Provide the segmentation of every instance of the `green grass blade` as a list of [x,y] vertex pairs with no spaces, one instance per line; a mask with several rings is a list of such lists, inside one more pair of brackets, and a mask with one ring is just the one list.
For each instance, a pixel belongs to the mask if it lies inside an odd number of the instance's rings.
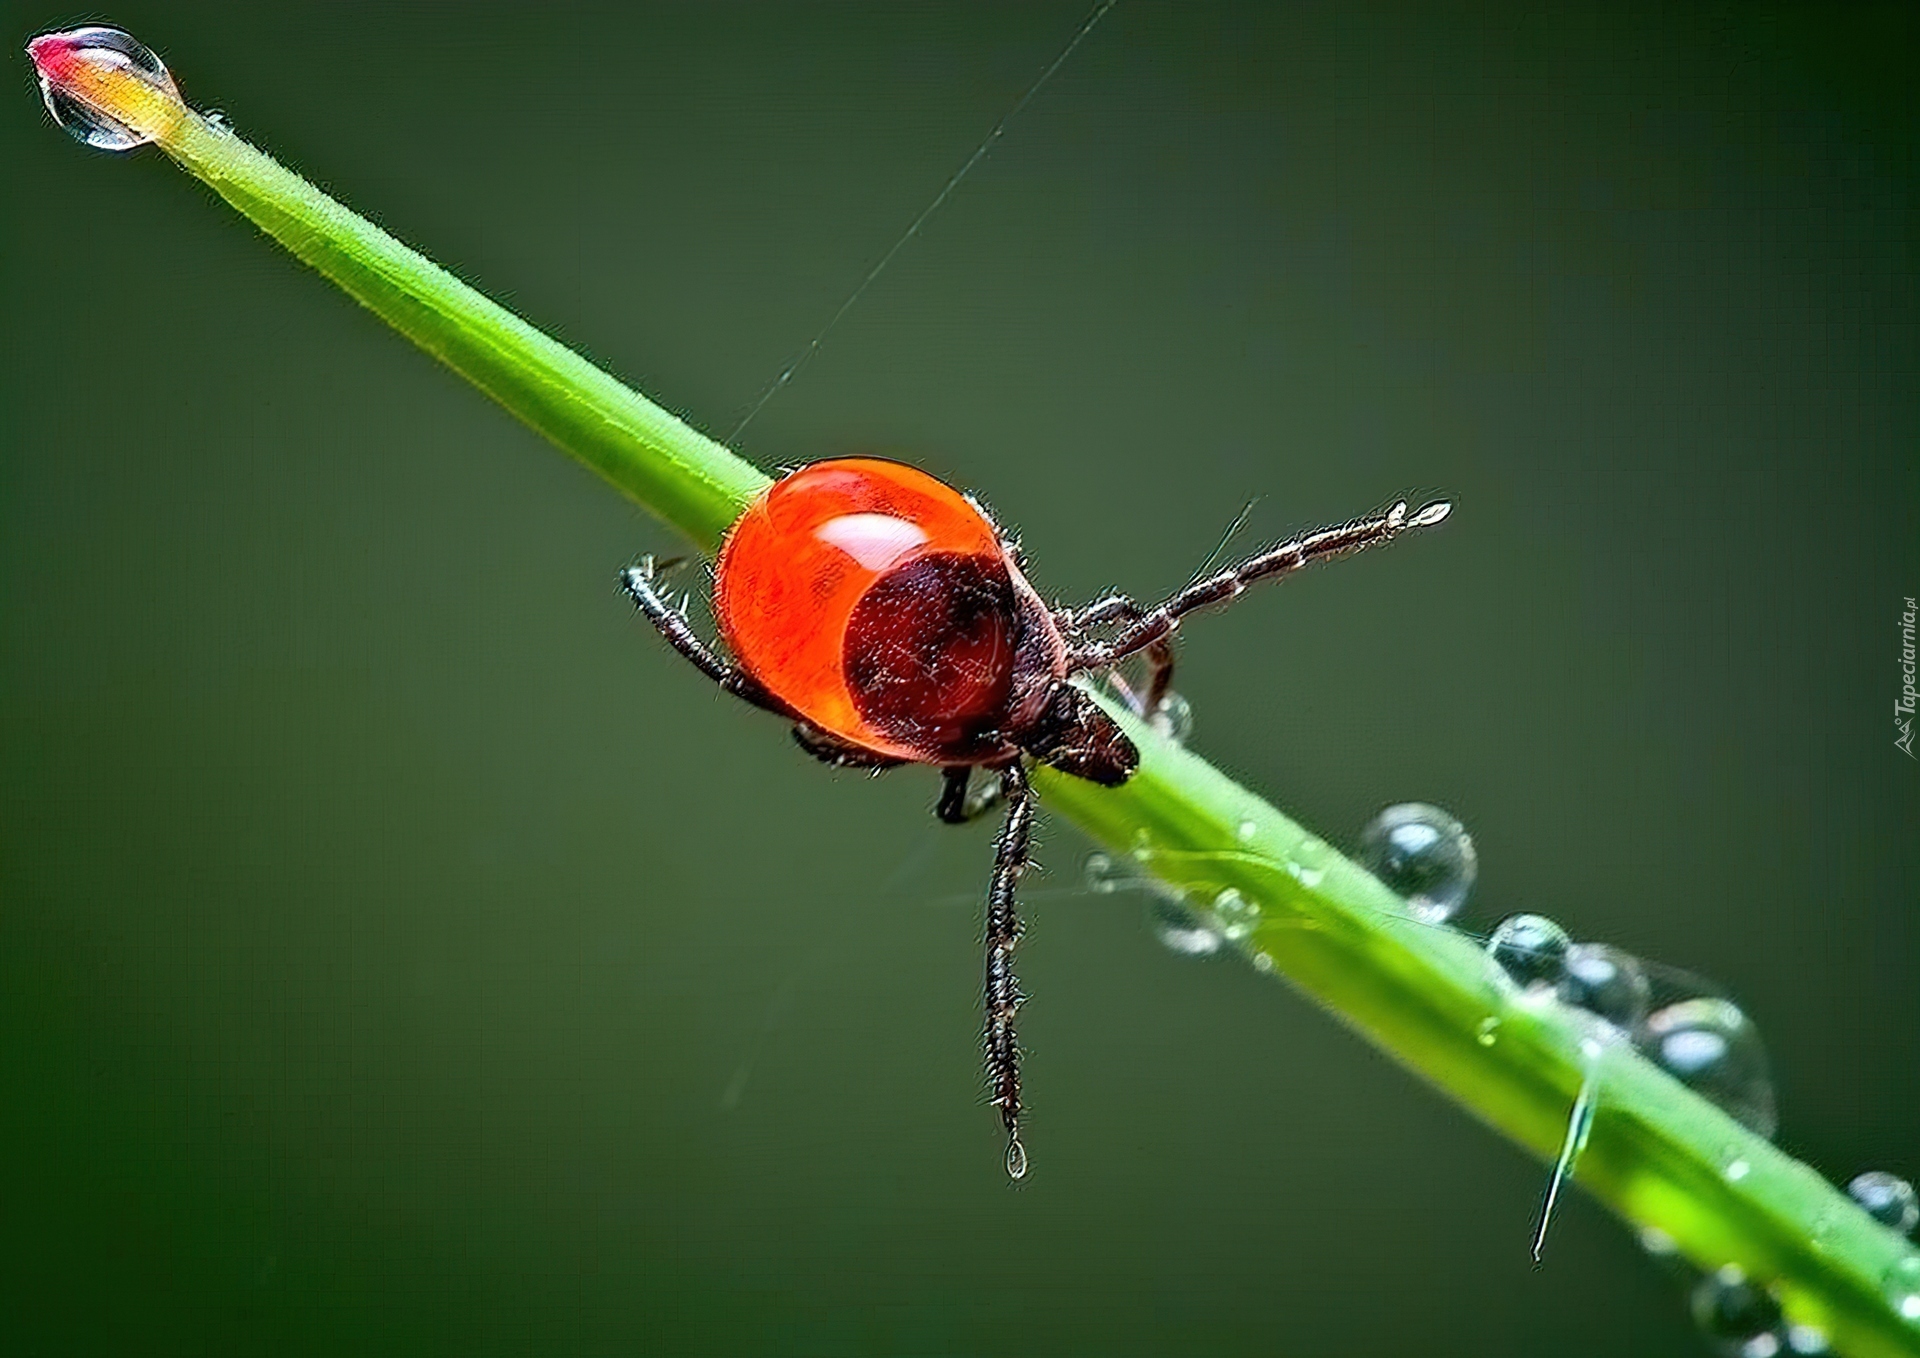
[[262,229],[425,350],[461,374],[530,426],[711,553],[741,506],[769,482],[758,469],[469,286],[232,134],[191,115],[162,143],[166,152]]

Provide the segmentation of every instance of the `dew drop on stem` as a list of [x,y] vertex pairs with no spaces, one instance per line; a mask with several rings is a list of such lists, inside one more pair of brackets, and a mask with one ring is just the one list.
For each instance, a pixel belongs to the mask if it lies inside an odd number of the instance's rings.
[[1193,710],[1188,700],[1177,692],[1168,692],[1152,715],[1149,724],[1158,732],[1176,744],[1184,746],[1191,736],[1194,726]]
[[1443,810],[1422,803],[1405,803],[1384,808],[1362,831],[1356,851],[1357,860],[1406,902],[1411,913],[1425,924],[1442,924],[1453,918],[1465,904],[1477,876],[1477,854],[1464,825]]
[[1124,868],[1108,855],[1102,852],[1093,852],[1087,858],[1083,866],[1083,879],[1088,890],[1096,894],[1112,894],[1138,885],[1139,874],[1128,868]]
[[1179,902],[1157,895],[1148,904],[1148,925],[1156,940],[1170,951],[1185,957],[1205,958],[1219,955],[1227,942],[1223,933],[1209,921]]
[[1561,1001],[1590,1012],[1621,1029],[1630,1030],[1639,1024],[1648,1010],[1650,987],[1643,968],[1631,954],[1604,944],[1577,944],[1569,948],[1564,957],[1565,974],[1559,982],[1558,993]]
[[1083,880],[1088,890],[1101,896],[1135,891],[1149,896],[1146,915],[1149,930],[1160,944],[1180,956],[1203,958],[1219,955],[1228,940],[1212,913],[1192,908],[1181,891],[1146,874],[1129,861],[1096,851],[1088,856],[1083,867]]
[[1259,907],[1234,888],[1228,888],[1218,892],[1211,905],[1211,913],[1218,922],[1220,931],[1227,940],[1239,942],[1249,936],[1258,922],[1260,914]]
[[1920,1253],[1909,1253],[1894,1263],[1884,1277],[1884,1293],[1898,1316],[1910,1325],[1920,1328]]
[[1565,959],[1571,943],[1566,930],[1550,919],[1540,915],[1523,913],[1507,917],[1495,928],[1486,945],[1489,954],[1515,983],[1525,989],[1548,989],[1558,986],[1565,973]]
[[1777,1128],[1777,1110],[1768,1057],[1758,1032],[1737,1005],[1725,999],[1704,997],[1684,1000],[1666,1006],[1649,1015],[1635,1034],[1635,1045],[1663,1070],[1759,1135],[1770,1138]]
[[1831,1352],[1825,1332],[1816,1326],[1801,1324],[1789,1324],[1784,1328],[1783,1335],[1786,1353],[1805,1356],[1825,1355]]
[[1730,1265],[1701,1279],[1694,1289],[1690,1300],[1693,1319],[1715,1352],[1734,1358],[1773,1358],[1783,1350],[1779,1329],[1782,1319],[1779,1305],[1765,1289],[1750,1281],[1739,1267]]
[[1847,1184],[1847,1193],[1873,1219],[1901,1234],[1911,1235],[1920,1221],[1920,1200],[1910,1182],[1883,1171],[1867,1171],[1857,1176]]

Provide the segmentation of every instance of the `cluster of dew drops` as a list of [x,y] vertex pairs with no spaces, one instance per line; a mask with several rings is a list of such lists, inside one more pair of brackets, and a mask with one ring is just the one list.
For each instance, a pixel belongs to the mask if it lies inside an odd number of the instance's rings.
[[[1778,1126],[1775,1097],[1765,1046],[1745,1012],[1710,982],[1601,942],[1576,942],[1562,925],[1540,914],[1520,913],[1502,919],[1483,944],[1504,984],[1533,1002],[1566,1004],[1600,1020],[1599,1030],[1625,1043],[1755,1133],[1770,1139]],[[1422,925],[1448,929],[1465,906],[1478,874],[1477,853],[1466,827],[1445,811],[1424,803],[1404,803],[1381,810],[1360,832],[1352,857],[1405,901],[1408,916]],[[1786,1322],[1778,1301],[1765,1284],[1732,1265],[1703,1275],[1685,1263],[1665,1233],[1649,1228],[1640,1243],[1685,1283],[1694,1320],[1715,1352],[1745,1358],[1830,1353],[1825,1336],[1816,1328]],[[1229,955],[1257,924],[1258,909],[1230,887],[1200,905],[1182,890],[1153,878],[1129,861],[1096,851],[1085,862],[1085,884],[1097,894],[1136,891],[1148,896],[1148,925],[1158,942],[1181,957],[1204,959]],[[1920,1223],[1920,1199],[1910,1183],[1889,1173],[1871,1170],[1852,1179],[1847,1193],[1875,1222],[1909,1238]],[[1920,1253],[1907,1252],[1885,1278],[1887,1298],[1901,1318],[1920,1328]],[[1182,740],[1192,724],[1189,710],[1177,700],[1173,712],[1155,717],[1163,733]],[[1731,1151],[1722,1172],[1736,1181],[1752,1168]],[[1478,1029],[1480,1043],[1495,1044],[1501,1021],[1492,1016]],[[1255,962],[1270,971],[1271,958],[1256,952]]]

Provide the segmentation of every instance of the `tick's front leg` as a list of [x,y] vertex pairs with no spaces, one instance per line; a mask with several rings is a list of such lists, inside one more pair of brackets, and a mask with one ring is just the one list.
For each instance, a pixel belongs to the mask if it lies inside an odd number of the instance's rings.
[[650,561],[648,565],[624,570],[621,576],[622,584],[639,610],[673,648],[727,692],[755,706],[797,721],[799,716],[744,671],[721,658],[696,634],[684,613],[672,605],[656,587]]

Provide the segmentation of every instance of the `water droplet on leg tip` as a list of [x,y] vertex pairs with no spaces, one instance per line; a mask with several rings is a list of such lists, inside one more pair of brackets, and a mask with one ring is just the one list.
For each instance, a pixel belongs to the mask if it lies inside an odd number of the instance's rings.
[[1009,1142],[1005,1159],[1006,1171],[1010,1179],[1017,1181],[1023,1179],[1028,1171],[1029,1163],[1023,1144],[1016,1138]]

